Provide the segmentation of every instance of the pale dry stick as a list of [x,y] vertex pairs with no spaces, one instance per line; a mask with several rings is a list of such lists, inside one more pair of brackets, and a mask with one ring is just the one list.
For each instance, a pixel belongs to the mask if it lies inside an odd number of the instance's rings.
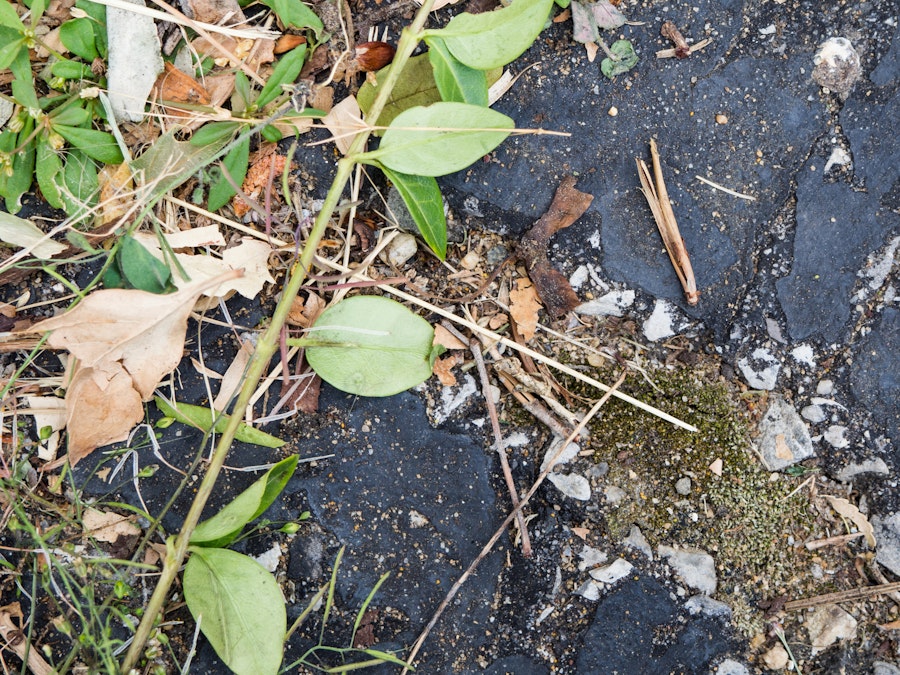
[[214,221],[233,229],[244,234],[273,244],[277,247],[282,248],[293,247],[293,243],[284,242],[274,237],[267,237],[265,233],[256,230],[231,219],[226,218],[173,196],[169,195],[165,197],[166,200],[187,210],[209,218]]
[[864,532],[857,532],[847,534],[834,536],[826,538],[810,541],[804,544],[805,548],[810,551],[836,545],[843,545],[854,539],[864,536]]
[[696,305],[699,300],[699,293],[688,253],[680,233],[663,178],[659,154],[655,140],[651,138],[650,145],[655,185],[646,163],[640,159],[636,160],[643,193],[651,209],[666,250],[683,288],[689,305]]
[[[879,564],[875,559],[870,559],[866,566],[866,568],[870,575],[875,578],[876,581],[882,584],[888,584],[888,580],[882,572]],[[895,604],[900,605],[900,593],[896,592],[888,592],[887,595]]]
[[476,336],[469,341],[469,348],[474,358],[481,382],[486,405],[495,439],[495,450],[499,456],[503,475],[510,495],[511,503],[516,513],[516,518],[522,538],[522,554],[529,559],[532,555],[531,543],[523,513],[518,509],[519,501],[515,483],[512,475],[503,441],[503,437],[496,408],[493,399],[490,381],[481,351],[481,342]]
[[859,600],[879,595],[888,594],[900,591],[900,581],[878,585],[858,588],[821,595],[785,603],[784,610],[792,611],[819,606]]
[[695,175],[695,178],[712,187],[735,197],[749,201],[756,201],[756,197],[735,191],[721,185],[699,175]]
[[453,585],[429,622],[416,641],[405,663],[405,667],[401,672],[405,674],[410,670],[417,654],[444,611],[449,605],[467,579],[472,575],[479,564],[490,552],[495,544],[504,533],[516,516],[528,502],[551,472],[560,457],[569,445],[578,437],[580,433],[625,380],[628,371],[625,371],[614,384],[593,406],[578,425],[550,458],[545,468],[528,491],[508,515],[479,553],[476,558]]
[[27,666],[32,675],[55,675],[57,671],[52,668],[41,656],[39,651],[28,641],[24,632],[13,623],[10,614],[3,609],[0,613],[0,648],[8,649],[17,655]]
[[515,385],[511,383],[509,376],[500,373],[499,378],[506,388],[527,411],[539,421],[549,428],[557,437],[564,438],[571,432],[571,428],[567,428],[558,420],[553,416],[549,409],[536,399],[527,397],[523,392],[517,391]]
[[[348,155],[338,161],[335,176],[297,262],[292,269],[268,327],[259,338],[256,350],[247,369],[245,382],[241,389],[230,417],[178,534],[167,548],[159,580],[148,602],[143,616],[120,669],[123,674],[129,673],[138,660],[168,597],[169,592],[187,553],[191,536],[211,495],[238,428],[257,385],[266,371],[267,365],[278,349],[281,334],[293,302],[306,279],[320,241],[338,205],[344,188],[351,177],[356,161],[363,151],[368,140],[368,133],[363,133],[354,140]],[[385,79],[370,110],[370,117],[377,121],[400,74],[418,44],[433,0],[425,0],[424,5],[408,28],[404,30],[398,44],[394,62],[397,68],[392,68]]]

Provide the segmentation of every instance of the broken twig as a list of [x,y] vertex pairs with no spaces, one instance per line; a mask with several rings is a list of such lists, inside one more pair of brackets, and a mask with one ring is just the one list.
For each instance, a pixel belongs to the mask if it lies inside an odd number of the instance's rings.
[[689,305],[697,305],[700,293],[697,289],[695,279],[687,250],[679,231],[677,223],[663,178],[658,150],[654,139],[650,139],[650,145],[655,183],[645,162],[640,159],[636,160],[643,192],[651,209],[666,250],[682,285]]

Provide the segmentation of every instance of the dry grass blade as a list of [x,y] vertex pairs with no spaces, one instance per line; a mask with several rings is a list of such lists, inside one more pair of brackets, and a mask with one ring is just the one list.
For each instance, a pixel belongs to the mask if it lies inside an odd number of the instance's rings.
[[663,178],[658,150],[655,141],[651,138],[650,145],[653,168],[653,180],[645,161],[638,159],[637,166],[643,192],[649,204],[667,252],[684,290],[688,304],[693,305],[698,303],[700,294],[696,287],[696,283],[688,253],[680,233]]

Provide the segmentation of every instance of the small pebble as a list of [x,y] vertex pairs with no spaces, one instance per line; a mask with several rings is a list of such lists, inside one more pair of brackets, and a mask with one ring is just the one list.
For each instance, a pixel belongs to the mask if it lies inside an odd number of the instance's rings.
[[834,384],[832,380],[828,379],[825,379],[818,382],[816,389],[816,393],[821,396],[828,396],[832,394],[834,390]]
[[617,107],[613,106],[608,110],[608,114],[610,117],[614,117],[618,115],[618,111]]
[[817,405],[808,405],[801,410],[801,416],[812,423],[816,424],[822,422],[826,419],[826,415],[822,407]]
[[691,491],[691,479],[687,477],[683,477],[676,482],[675,487],[676,492],[680,495],[685,496],[690,495]]
[[481,258],[478,254],[473,251],[470,251],[464,256],[460,262],[460,266],[467,270],[471,270],[475,268],[480,262]]
[[715,120],[717,124],[723,125],[728,123],[728,117],[725,115],[720,113],[715,116]]

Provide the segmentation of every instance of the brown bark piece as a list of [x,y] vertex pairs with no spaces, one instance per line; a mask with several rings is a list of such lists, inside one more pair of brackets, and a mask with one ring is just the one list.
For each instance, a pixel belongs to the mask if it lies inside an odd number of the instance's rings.
[[517,250],[519,256],[524,263],[542,302],[553,319],[558,319],[576,307],[581,302],[566,278],[550,264],[547,253],[550,238],[557,232],[573,224],[585,212],[592,202],[593,196],[575,189],[576,178],[567,175],[562,181],[547,212],[540,218],[522,240]]

